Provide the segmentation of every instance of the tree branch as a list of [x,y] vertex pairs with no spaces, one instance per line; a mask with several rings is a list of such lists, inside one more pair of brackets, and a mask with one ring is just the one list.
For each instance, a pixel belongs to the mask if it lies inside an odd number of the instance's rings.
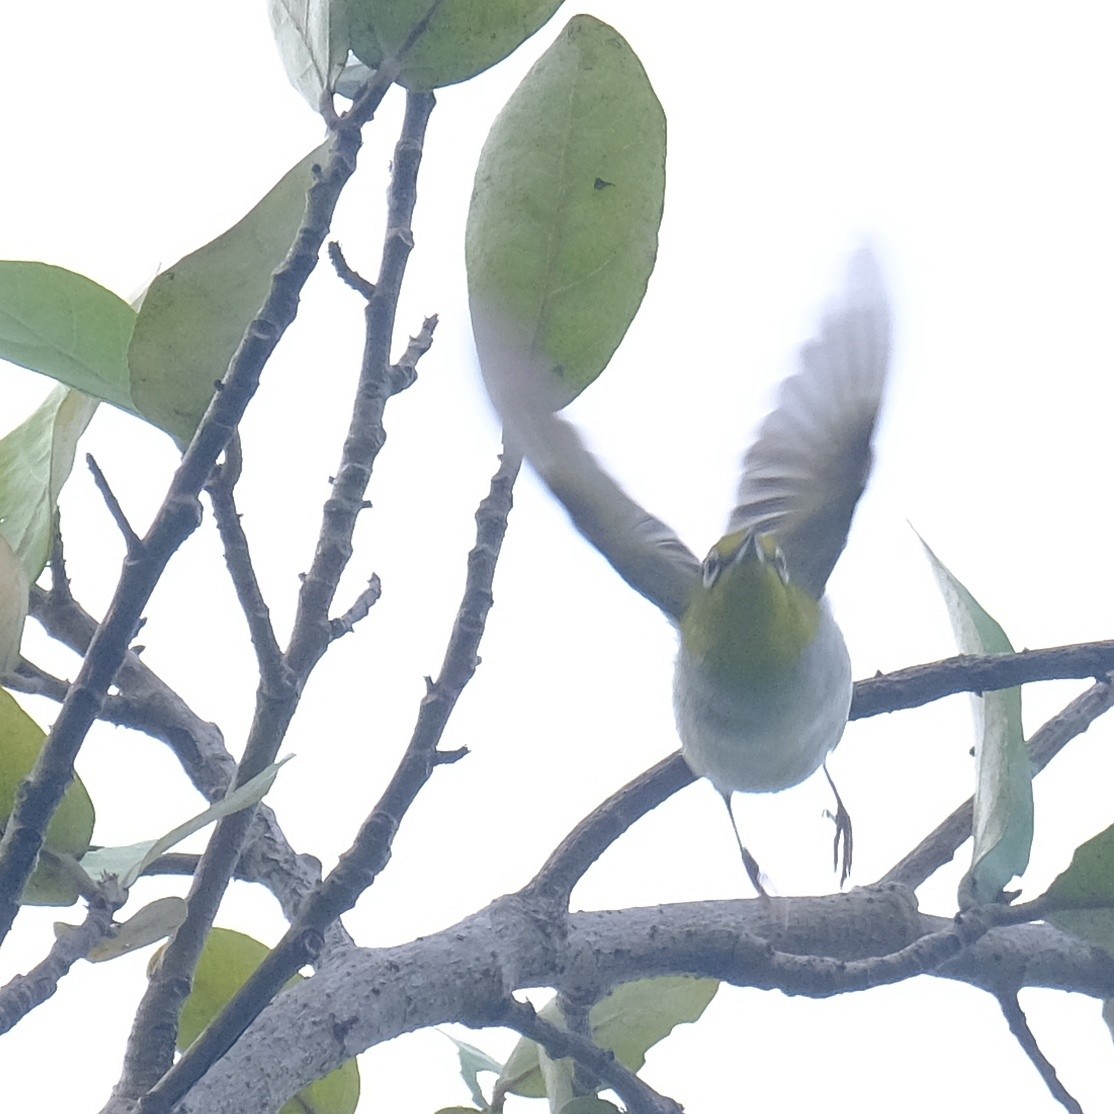
[[306,212],[291,251],[273,276],[268,296],[232,359],[220,389],[216,391],[171,482],[165,498],[142,542],[142,554],[127,557],[106,615],[29,778],[22,783],[0,845],[0,942],[5,938],[19,910],[19,900],[42,843],[44,831],[73,775],[74,760],[124,658],[143,610],[171,557],[200,522],[199,493],[214,464],[234,433],[258,385],[266,361],[296,314],[299,295],[314,268],[342,187],[353,172],[363,124],[370,119],[398,70],[396,65],[384,65],[361,92],[347,115],[336,123],[328,158],[307,195]]
[[998,1001],[1012,1033],[1037,1070],[1052,1096],[1071,1114],[1084,1114],[1082,1107],[1066,1089],[1060,1081],[1054,1067],[1041,1051],[1029,1026],[1016,994],[999,996]]
[[[262,1114],[275,1109],[310,1082],[373,1045],[419,1028],[455,1021],[479,1027],[489,1023],[491,1001],[521,988],[543,986],[599,997],[611,986],[633,979],[682,974],[717,978],[735,985],[771,989],[789,985],[789,993],[820,997],[906,979],[922,970],[997,993],[1003,970],[1021,986],[1047,986],[1104,998],[1114,996],[1114,958],[1043,924],[989,928],[976,917],[960,923],[918,912],[912,891],[900,886],[880,886],[822,897],[778,898],[772,905],[755,899],[571,914],[563,931],[554,933],[534,905],[518,895],[503,898],[444,931],[397,947],[357,950],[279,996],[221,1060],[174,1110],[174,1114]],[[297,1051],[278,1062],[269,1054],[280,1034],[283,1048]],[[955,957],[933,968],[940,954],[957,948]],[[920,940],[927,940],[917,962],[912,961]]]
[[[348,436],[330,497],[326,503],[314,563],[303,581],[290,645],[257,693],[255,713],[235,779],[238,787],[273,762],[299,703],[304,684],[331,642],[327,612],[352,551],[351,539],[372,465],[384,438],[369,438],[368,431],[381,426],[390,356],[371,358],[367,353],[388,352],[399,291],[413,240],[409,230],[426,125],[434,103],[432,94],[407,93],[407,109],[395,153],[384,254],[375,297],[374,335],[370,305],[368,311],[368,339]],[[218,821],[190,887],[187,916],[171,938],[137,1012],[116,1097],[126,1099],[142,1096],[142,1110],[158,1110],[165,1101],[153,1087],[171,1069],[178,1015],[222,896],[232,877],[255,811],[247,808]],[[293,949],[299,954],[295,969],[315,959],[324,939],[322,932],[298,935]]]
[[91,897],[83,924],[76,926],[63,924],[58,927],[56,940],[47,957],[24,975],[16,976],[0,990],[0,1034],[6,1033],[34,1008],[49,999],[56,991],[60,981],[77,961],[83,958],[110,933],[114,915],[127,899],[127,893],[114,885],[104,885]]
[[520,1002],[512,996],[505,999],[503,1007],[492,1015],[492,1024],[508,1027],[543,1047],[551,1060],[571,1058],[589,1071],[623,1100],[629,1114],[682,1114],[682,1107],[673,1100],[661,1095],[616,1060],[613,1054],[605,1051],[588,1039],[569,1030],[559,1027],[539,1016],[528,1002]]
[[143,1113],[169,1110],[228,1051],[263,1008],[283,988],[293,973],[314,957],[318,941],[327,926],[354,904],[387,864],[395,834],[409,808],[437,765],[437,747],[458,697],[476,669],[478,647],[492,602],[491,585],[511,506],[512,487],[522,460],[506,453],[476,514],[477,529],[476,544],[470,553],[464,594],[449,640],[440,675],[421,702],[414,732],[401,763],[375,808],[362,825],[354,841],[284,935],[243,986],[232,1002],[141,1101]]
[[[961,805],[911,851],[879,879],[879,883],[899,883],[915,888],[951,859],[962,844],[971,837],[973,817],[973,796]],[[1104,681],[1092,686],[1044,724],[1029,740],[1029,754],[1035,777],[1069,741],[1085,731],[1094,720],[1114,706],[1114,684]]]

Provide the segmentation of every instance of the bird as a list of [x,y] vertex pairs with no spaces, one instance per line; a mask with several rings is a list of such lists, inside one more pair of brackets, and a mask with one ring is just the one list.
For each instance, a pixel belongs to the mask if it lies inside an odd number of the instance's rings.
[[872,248],[862,245],[850,255],[841,286],[823,310],[814,337],[800,348],[796,370],[780,384],[775,403],[743,458],[735,503],[724,533],[701,562],[671,529],[632,499],[587,450],[574,426],[553,411],[566,400],[550,367],[551,381],[522,369],[524,349],[496,313],[473,313],[484,380],[503,423],[506,444],[527,459],[582,533],[634,589],[663,611],[680,636],[673,683],[673,706],[682,755],[694,774],[707,779],[724,800],[747,875],[760,895],[767,896],[763,873],[742,840],[731,805],[732,793],[778,792],[798,784],[822,767],[836,799],[835,857],[842,885],[851,873],[851,821],[825,763],[843,735],[853,694],[850,656],[824,590],[846,542],[854,512],[871,470],[873,436],[886,385],[891,350],[891,315],[880,268]]

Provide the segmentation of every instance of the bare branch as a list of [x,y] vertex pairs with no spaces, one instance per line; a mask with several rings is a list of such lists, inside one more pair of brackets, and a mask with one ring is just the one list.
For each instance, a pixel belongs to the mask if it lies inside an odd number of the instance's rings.
[[[348,433],[323,519],[313,562],[301,585],[290,644],[282,658],[283,668],[273,691],[259,691],[256,712],[236,775],[236,785],[243,784],[274,760],[298,705],[305,682],[333,640],[327,614],[352,551],[352,536],[375,458],[384,441],[382,414],[389,393],[389,349],[399,294],[413,242],[410,226],[426,127],[435,101],[431,93],[410,93],[394,159],[383,257],[375,292],[366,310],[367,332],[364,357]],[[245,809],[219,821],[204,853],[189,894],[187,916],[170,941],[136,1015],[123,1077],[116,1093],[124,1099],[140,1095],[143,1111],[161,1110],[193,1083],[188,1071],[204,1071],[210,1063],[197,1043],[172,1070],[174,1024],[183,996],[223,894],[233,873],[255,810]],[[309,912],[320,909],[319,890],[284,937],[286,958],[294,957],[290,974],[314,958],[336,914],[319,923]],[[268,998],[257,981],[236,998],[251,1019]],[[287,975],[268,991],[272,997],[286,981]],[[220,1038],[212,1037],[206,1047],[215,1048]]]
[[223,463],[215,468],[206,485],[212,504],[217,527],[223,544],[226,564],[238,599],[249,629],[250,640],[255,651],[263,691],[280,697],[289,687],[281,651],[270,620],[270,613],[258,582],[246,537],[235,501],[235,486],[242,470],[242,455],[238,432],[233,436],[225,450]]
[[[960,846],[971,837],[973,817],[973,796],[961,805],[913,849],[879,879],[879,883],[897,883],[917,887],[938,869],[950,861]],[[1105,681],[1093,685],[1035,732],[1029,743],[1029,753],[1035,777],[1068,742],[1084,732],[1094,720],[1114,706],[1114,684]]]
[[110,934],[114,914],[127,900],[127,892],[114,885],[105,885],[90,899],[83,924],[77,926],[59,925],[56,940],[47,957],[24,975],[18,975],[0,990],[0,1034],[7,1032],[34,1008],[49,999],[56,991],[61,980],[78,960],[85,958],[94,947]]
[[19,910],[19,900],[42,843],[43,833],[73,775],[74,760],[125,655],[144,608],[171,557],[200,522],[199,491],[234,432],[256,390],[265,363],[296,314],[299,295],[314,268],[341,189],[354,170],[363,125],[373,114],[397,72],[397,65],[384,65],[360,93],[349,112],[335,126],[329,154],[308,194],[306,212],[292,248],[272,279],[268,296],[231,361],[221,389],[216,391],[172,480],[163,503],[142,542],[142,554],[125,562],[107,613],[32,772],[19,791],[0,846],[0,941],[5,938]]
[[999,1003],[1012,1033],[1037,1070],[1052,1096],[1057,1101],[1071,1114],[1084,1114],[1082,1106],[1073,1098],[1060,1081],[1054,1067],[1041,1051],[1032,1032],[1016,995],[999,995]]
[[341,616],[330,620],[330,635],[332,639],[336,639],[352,632],[357,622],[365,618],[379,598],[381,593],[381,583],[378,575],[373,574],[368,583],[367,588],[360,593],[349,607]]
[[131,526],[108,482],[101,468],[91,453],[86,453],[86,462],[93,476],[94,482],[125,541],[127,553],[132,557],[138,556],[142,551],[143,543]]

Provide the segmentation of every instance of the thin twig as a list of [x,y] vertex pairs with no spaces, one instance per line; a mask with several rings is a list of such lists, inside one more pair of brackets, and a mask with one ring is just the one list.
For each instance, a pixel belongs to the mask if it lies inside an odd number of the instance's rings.
[[[938,869],[948,863],[962,844],[972,836],[973,796],[963,803],[896,864],[879,879],[879,883],[898,883],[916,888]],[[1029,740],[1029,754],[1034,776],[1046,767],[1068,742],[1084,732],[1094,720],[1114,706],[1114,684],[1103,682],[1092,686],[1045,723]]]
[[226,565],[249,630],[250,640],[255,652],[263,692],[276,695],[283,693],[289,684],[285,673],[282,652],[274,633],[269,609],[263,596],[253,564],[247,539],[235,501],[235,486],[242,470],[242,454],[238,432],[225,448],[224,461],[213,472],[206,485],[212,503],[215,519],[224,550]]
[[139,555],[143,549],[143,543],[131,526],[97,461],[91,453],[87,453],[85,459],[97,487],[114,521],[124,538],[128,555],[132,557]]
[[17,975],[0,990],[0,1034],[6,1033],[37,1006],[49,999],[56,991],[60,981],[77,961],[86,957],[93,948],[110,934],[114,915],[127,899],[127,892],[112,884],[106,884],[90,899],[85,918],[81,925],[60,925],[54,944],[46,958],[24,975]]
[[998,1000],[1011,1032],[1031,1061],[1043,1080],[1053,1098],[1072,1114],[1084,1114],[1082,1107],[1066,1089],[1060,1081],[1054,1067],[1041,1051],[1029,1026],[1016,994],[1000,994]]
[[426,317],[417,336],[411,337],[403,355],[390,367],[389,374],[392,393],[398,393],[412,385],[416,379],[416,369],[418,361],[428,351],[432,344],[433,335],[438,323],[437,314]]
[[348,265],[338,241],[330,241],[327,246],[329,257],[337,274],[345,284],[362,295],[366,300],[370,300],[374,295],[376,289],[375,284],[365,278]]
[[374,809],[363,823],[353,843],[280,940],[228,1006],[141,1102],[143,1112],[169,1110],[230,1047],[290,978],[310,958],[325,928],[354,904],[387,864],[395,836],[405,815],[437,765],[437,748],[454,706],[478,664],[478,647],[492,602],[491,586],[512,502],[512,487],[522,461],[506,453],[476,514],[476,543],[469,555],[465,589],[439,675],[420,704],[417,722],[403,759]]
[[571,1058],[618,1095],[625,1105],[629,1114],[682,1114],[682,1107],[675,1101],[657,1092],[616,1060],[613,1054],[602,1049],[586,1037],[557,1026],[538,1015],[531,1004],[509,997],[492,1022],[512,1029],[541,1046],[552,1060]]
[[381,583],[377,574],[373,574],[365,588],[342,615],[330,621],[330,637],[336,639],[352,632],[356,624],[366,617],[381,595]]

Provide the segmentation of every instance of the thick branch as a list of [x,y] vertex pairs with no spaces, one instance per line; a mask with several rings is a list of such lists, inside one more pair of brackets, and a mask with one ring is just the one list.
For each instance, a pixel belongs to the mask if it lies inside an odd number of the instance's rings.
[[[952,920],[920,914],[910,891],[902,887],[874,887],[831,896],[702,903],[569,915],[566,933],[554,934],[536,906],[512,895],[440,933],[394,948],[354,951],[347,960],[325,966],[314,978],[283,993],[175,1110],[175,1114],[259,1114],[274,1109],[309,1082],[372,1045],[422,1027],[456,1021],[479,1027],[489,1023],[491,1000],[524,987],[547,986],[600,995],[613,984],[638,978],[684,974],[717,978],[734,984],[820,997],[909,978],[925,965],[899,959],[924,939],[927,959],[944,936],[954,937],[941,951],[955,948],[956,926]],[[1020,985],[1053,987],[1103,997],[1114,996],[1114,958],[1042,924],[991,929],[931,973],[994,991],[1005,967]],[[290,1054],[276,1063],[276,1041]]]

